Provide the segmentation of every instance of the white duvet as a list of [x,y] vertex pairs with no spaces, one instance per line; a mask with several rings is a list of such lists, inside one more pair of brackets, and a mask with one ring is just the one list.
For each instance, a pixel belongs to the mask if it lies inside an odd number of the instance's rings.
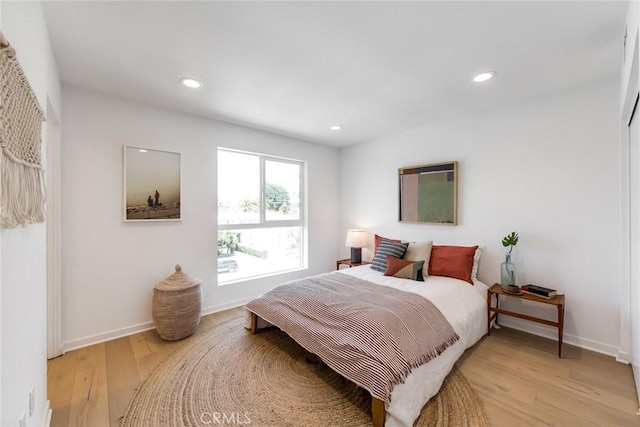
[[391,402],[386,414],[385,427],[411,427],[428,400],[438,392],[445,378],[464,351],[476,343],[487,331],[486,291],[488,286],[476,280],[473,285],[457,279],[438,276],[429,276],[422,282],[386,276],[366,266],[339,270],[336,274],[348,274],[375,283],[418,294],[427,298],[438,307],[460,337],[458,341],[436,358],[412,371],[404,383],[395,386],[392,393]]

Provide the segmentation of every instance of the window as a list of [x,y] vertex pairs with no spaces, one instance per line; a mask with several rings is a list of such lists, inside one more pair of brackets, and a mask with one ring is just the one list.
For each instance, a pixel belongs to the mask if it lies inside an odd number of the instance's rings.
[[220,148],[217,153],[218,157],[218,283],[222,284],[247,278],[298,269],[304,267],[304,211],[303,182],[304,162]]

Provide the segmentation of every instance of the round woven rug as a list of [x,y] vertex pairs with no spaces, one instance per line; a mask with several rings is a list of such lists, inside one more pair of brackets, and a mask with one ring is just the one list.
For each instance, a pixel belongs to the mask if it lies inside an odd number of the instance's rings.
[[[339,375],[322,363],[314,363],[313,357],[279,329],[272,328],[253,335],[243,328],[243,319],[238,317],[216,326],[191,338],[161,363],[136,392],[122,421],[122,426],[201,426],[224,425],[281,426],[371,426],[370,406],[371,398],[367,392]],[[427,403],[415,425],[429,427],[489,426],[489,421],[478,397],[462,374],[455,367],[446,379],[440,392]]]

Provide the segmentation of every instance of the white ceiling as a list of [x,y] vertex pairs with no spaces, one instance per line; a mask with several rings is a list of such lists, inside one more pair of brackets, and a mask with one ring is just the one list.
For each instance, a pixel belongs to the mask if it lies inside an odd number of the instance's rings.
[[[627,2],[454,2],[339,2],[242,2],[152,2],[75,2],[58,1],[42,3],[62,82],[207,117],[216,118],[307,140],[341,146],[377,138],[433,122],[511,105],[619,75]],[[201,90],[189,90],[178,84],[182,76],[194,76],[206,84]],[[497,70],[497,78],[483,84],[471,83],[472,75],[485,70]],[[337,123],[345,127],[339,132],[331,132],[328,126]]]

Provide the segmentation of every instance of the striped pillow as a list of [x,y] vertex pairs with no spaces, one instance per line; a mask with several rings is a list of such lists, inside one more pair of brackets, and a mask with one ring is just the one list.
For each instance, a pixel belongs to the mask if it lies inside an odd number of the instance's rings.
[[387,259],[386,259],[388,255],[392,256],[396,258],[403,258],[409,244],[410,243],[393,242],[385,240],[382,240],[374,257],[372,263],[371,268],[374,270],[385,273],[387,266]]

